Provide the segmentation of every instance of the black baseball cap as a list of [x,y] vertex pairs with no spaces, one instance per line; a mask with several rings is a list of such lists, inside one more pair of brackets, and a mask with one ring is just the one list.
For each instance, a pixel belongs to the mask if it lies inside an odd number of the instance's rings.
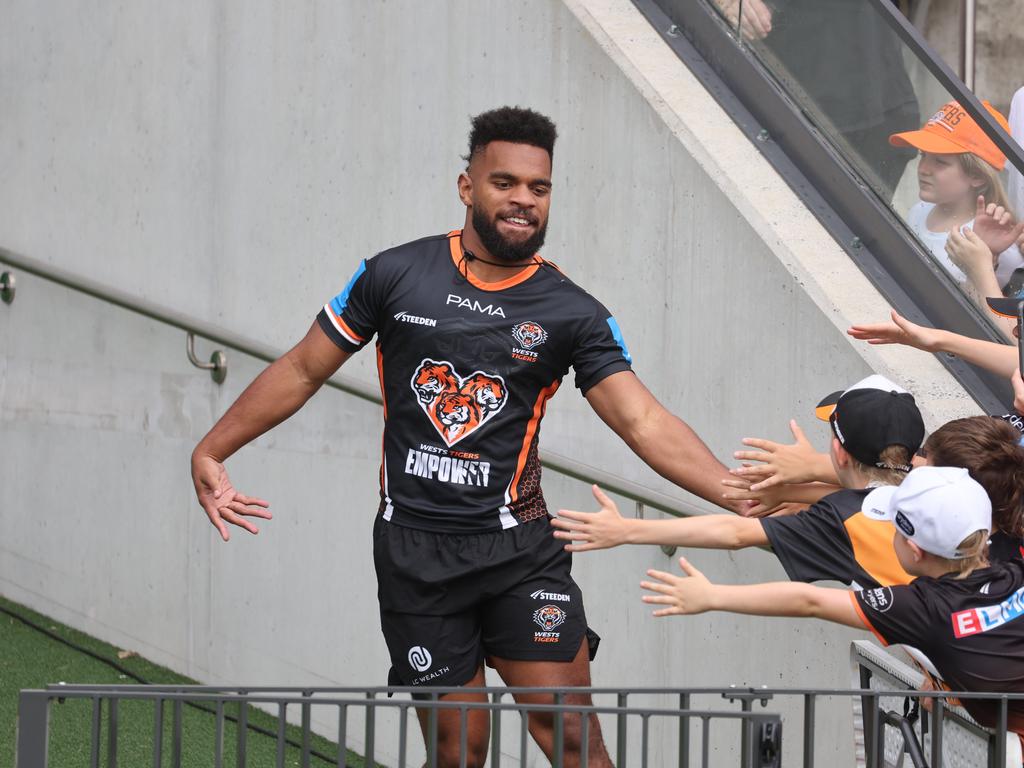
[[1018,308],[1024,299],[1013,297],[1006,298],[998,297],[987,297],[986,302],[990,310],[995,314],[1015,320],[1018,320]]
[[882,376],[875,374],[860,381],[845,390],[831,393],[816,406],[815,413],[819,419],[828,420],[834,434],[844,449],[862,464],[910,472],[911,465],[890,466],[880,460],[881,453],[890,445],[902,445],[912,455],[919,451],[925,432],[923,420],[912,394]]

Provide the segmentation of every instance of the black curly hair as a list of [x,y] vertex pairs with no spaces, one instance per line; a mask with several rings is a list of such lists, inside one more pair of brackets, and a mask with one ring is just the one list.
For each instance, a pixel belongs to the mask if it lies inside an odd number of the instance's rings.
[[479,114],[471,119],[472,128],[469,137],[469,153],[463,158],[468,164],[474,156],[492,141],[504,141],[531,145],[544,149],[553,159],[553,149],[557,134],[556,126],[547,116],[528,108],[505,106]]

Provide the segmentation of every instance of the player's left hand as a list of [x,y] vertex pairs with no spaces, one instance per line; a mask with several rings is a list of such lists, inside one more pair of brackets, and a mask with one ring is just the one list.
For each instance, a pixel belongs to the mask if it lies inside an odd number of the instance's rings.
[[974,231],[988,247],[996,257],[1024,235],[1024,222],[1015,222],[1013,215],[1002,206],[991,203],[986,205],[984,196],[979,195],[976,204],[976,212],[973,227]]
[[680,557],[679,563],[686,576],[680,577],[670,573],[652,569],[648,570],[647,575],[654,581],[642,581],[640,587],[656,594],[642,596],[643,602],[655,605],[665,606],[654,611],[653,616],[658,617],[676,615],[691,615],[711,610],[711,596],[714,586],[701,572],[689,563],[685,557]]
[[551,525],[558,529],[553,534],[555,538],[579,543],[570,543],[565,545],[564,550],[571,552],[580,552],[613,547],[625,543],[625,534],[626,522],[619,512],[615,503],[596,485],[592,485],[592,492],[601,507],[598,511],[592,513],[560,509],[557,517],[551,519]]

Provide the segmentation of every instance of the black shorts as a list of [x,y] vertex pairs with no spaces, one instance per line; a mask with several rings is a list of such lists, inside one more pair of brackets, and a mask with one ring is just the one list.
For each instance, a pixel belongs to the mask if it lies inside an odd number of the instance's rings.
[[470,681],[488,655],[506,659],[570,662],[587,636],[592,659],[600,639],[587,628],[581,590],[571,577],[571,556],[554,537],[546,516],[503,531],[462,535],[429,532],[395,525],[378,516],[374,528],[374,554],[382,628],[393,663],[388,683],[395,685],[460,686]]

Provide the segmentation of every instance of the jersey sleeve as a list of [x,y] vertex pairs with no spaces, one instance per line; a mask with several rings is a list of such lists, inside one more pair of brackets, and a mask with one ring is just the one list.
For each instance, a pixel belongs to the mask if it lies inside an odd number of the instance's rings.
[[593,386],[611,374],[631,369],[632,360],[618,324],[604,306],[595,301],[596,309],[589,321],[585,323],[578,335],[572,359],[572,366],[575,372],[575,384],[584,395]]
[[317,317],[317,322],[330,339],[343,350],[354,353],[363,347],[377,331],[382,303],[378,259],[362,260],[342,291],[324,305]]
[[774,552],[791,580],[806,582],[834,580],[849,584],[856,578],[856,563],[851,543],[840,515],[827,496],[807,509],[793,515],[763,518],[761,524]]
[[923,592],[916,583],[855,591],[850,593],[850,598],[858,614],[866,626],[884,645],[901,644],[912,645],[928,655],[928,642],[934,621],[931,617]]

